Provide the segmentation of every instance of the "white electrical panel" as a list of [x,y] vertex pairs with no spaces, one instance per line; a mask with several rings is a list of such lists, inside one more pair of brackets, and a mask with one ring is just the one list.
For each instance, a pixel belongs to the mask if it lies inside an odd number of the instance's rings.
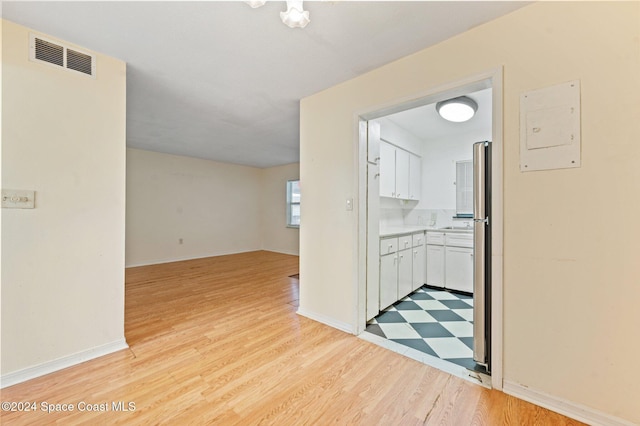
[[9,208],[32,209],[35,207],[35,191],[25,190],[13,190],[3,189],[1,197],[2,197],[2,208]]
[[520,171],[531,171],[580,167],[581,163],[580,95],[580,82],[578,80],[525,93],[520,96]]

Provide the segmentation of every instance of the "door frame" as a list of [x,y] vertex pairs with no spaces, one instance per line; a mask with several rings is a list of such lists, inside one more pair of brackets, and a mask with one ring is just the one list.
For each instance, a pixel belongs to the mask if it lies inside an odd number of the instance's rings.
[[504,209],[503,192],[503,68],[499,67],[431,88],[425,91],[417,93],[360,111],[355,114],[355,157],[358,163],[355,179],[358,184],[358,206],[357,225],[354,230],[358,246],[354,261],[358,263],[356,285],[355,323],[353,328],[356,334],[363,332],[366,325],[367,256],[368,226],[368,207],[367,142],[366,125],[368,121],[395,113],[459,96],[487,88],[492,88],[492,180],[491,185],[492,197],[491,266],[492,270],[491,285],[491,383],[493,388],[502,390],[503,386],[503,217]]

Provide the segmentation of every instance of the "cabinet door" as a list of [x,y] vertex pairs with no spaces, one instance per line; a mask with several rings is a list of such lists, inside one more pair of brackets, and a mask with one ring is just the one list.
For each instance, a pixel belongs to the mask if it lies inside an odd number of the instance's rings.
[[427,265],[426,269],[427,279],[427,284],[430,285],[440,287],[444,287],[444,263],[445,259],[444,254],[444,246],[428,245],[426,247],[426,257]]
[[469,292],[473,292],[473,248],[450,247],[446,247],[446,280],[445,287],[448,289]]
[[383,256],[380,257],[380,293],[379,291],[380,311],[397,301],[397,286],[398,276],[397,253]]
[[419,200],[421,195],[422,165],[422,158],[410,153],[409,172],[409,200]]
[[409,152],[400,149],[396,149],[395,176],[396,176],[395,189],[395,194],[396,198],[405,199],[409,199],[409,184],[410,156]]
[[424,245],[413,247],[412,252],[413,256],[412,263],[413,268],[412,289],[414,291],[422,286],[426,282],[425,277],[426,265],[426,254]]
[[413,270],[412,263],[412,248],[398,252],[398,279],[397,300],[401,299],[413,291],[412,287],[413,283],[412,274]]
[[379,172],[380,174],[380,196],[389,197],[395,197],[396,192],[395,187],[395,161],[396,149],[391,145],[381,140],[379,144],[380,148]]

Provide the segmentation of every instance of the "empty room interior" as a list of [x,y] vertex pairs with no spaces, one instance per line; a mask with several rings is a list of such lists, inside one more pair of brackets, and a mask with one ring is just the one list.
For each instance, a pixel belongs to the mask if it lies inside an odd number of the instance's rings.
[[640,1],[416,1],[1,2],[1,163],[0,424],[339,424],[343,425],[466,424],[640,425],[640,373],[635,369],[640,311],[632,303],[640,298],[640,196]]

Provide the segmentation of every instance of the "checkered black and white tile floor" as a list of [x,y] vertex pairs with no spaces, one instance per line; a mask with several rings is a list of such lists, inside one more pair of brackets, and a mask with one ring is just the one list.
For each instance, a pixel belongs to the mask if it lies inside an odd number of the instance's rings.
[[472,296],[423,287],[381,312],[377,317],[370,321],[361,337],[409,356],[427,364],[437,364],[444,365],[441,360],[472,370],[479,368],[473,360],[473,300]]

